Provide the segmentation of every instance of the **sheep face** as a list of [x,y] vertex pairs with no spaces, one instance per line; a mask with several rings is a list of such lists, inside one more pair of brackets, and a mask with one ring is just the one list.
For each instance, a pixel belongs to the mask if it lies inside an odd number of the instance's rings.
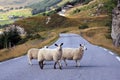
[[85,45],[80,44],[80,50],[83,51],[87,50],[87,47],[86,49]]
[[57,50],[62,51],[62,47],[63,43],[62,43],[59,45],[55,44],[56,47],[57,45]]

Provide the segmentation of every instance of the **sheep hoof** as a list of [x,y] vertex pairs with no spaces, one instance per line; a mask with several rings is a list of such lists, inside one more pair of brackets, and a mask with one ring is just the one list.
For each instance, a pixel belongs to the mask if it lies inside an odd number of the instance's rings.
[[43,69],[42,65],[41,67],[40,65],[40,69]]
[[77,65],[76,65],[76,67],[81,67]]
[[32,66],[34,64],[29,63],[27,64]]
[[60,70],[62,70],[62,67],[60,67]]

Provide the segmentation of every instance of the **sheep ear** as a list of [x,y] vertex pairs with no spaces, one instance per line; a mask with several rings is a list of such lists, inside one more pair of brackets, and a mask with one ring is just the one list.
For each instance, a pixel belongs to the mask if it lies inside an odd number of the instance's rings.
[[60,46],[64,45],[63,44],[62,42]]
[[48,46],[45,46],[45,48],[48,48]]
[[79,45],[82,46],[82,44]]
[[56,43],[55,46],[58,46]]

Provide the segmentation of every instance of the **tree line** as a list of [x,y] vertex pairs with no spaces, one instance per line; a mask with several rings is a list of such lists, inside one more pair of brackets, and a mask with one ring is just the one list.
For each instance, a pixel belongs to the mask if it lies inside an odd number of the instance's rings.
[[3,34],[0,35],[0,49],[5,48],[10,48],[18,44],[21,40],[22,39],[18,32],[16,28],[15,29],[11,29],[8,31],[4,31]]

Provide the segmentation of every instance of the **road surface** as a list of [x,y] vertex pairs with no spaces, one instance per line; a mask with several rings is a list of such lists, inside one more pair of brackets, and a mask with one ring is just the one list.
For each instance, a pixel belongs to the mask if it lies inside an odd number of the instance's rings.
[[[110,51],[104,48],[97,46],[91,44],[84,39],[80,36],[76,34],[60,34],[60,38],[54,43],[61,44],[59,43],[64,43],[63,47],[78,47],[80,43],[82,44],[86,44],[86,46],[88,50],[86,50],[82,59],[80,62],[81,66],[79,67],[75,67],[75,62],[73,61],[68,61],[67,59],[68,66],[65,66],[63,61],[62,63],[63,67],[63,69],[62,70],[58,69],[53,69],[53,66],[54,62],[52,61],[48,62],[47,60],[46,65],[45,65],[43,70],[41,70],[36,59],[32,61],[33,65],[28,65],[27,57],[26,55],[24,56],[13,59],[6,61],[0,63],[0,80],[120,80],[120,59],[117,55]],[[55,48],[55,46],[53,45],[51,45],[50,48]]]

